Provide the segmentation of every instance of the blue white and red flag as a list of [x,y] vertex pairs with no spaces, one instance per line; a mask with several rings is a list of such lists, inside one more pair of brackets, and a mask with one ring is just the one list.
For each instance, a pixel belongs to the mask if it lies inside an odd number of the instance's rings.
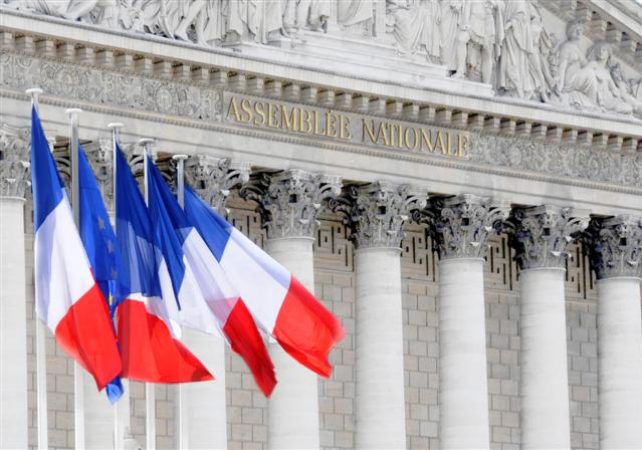
[[37,315],[53,332],[60,347],[88,371],[94,378],[100,391],[121,372],[121,362],[107,304],[93,274],[92,269],[74,221],[72,211],[53,159],[35,107],[32,110],[32,143],[31,162],[34,211],[35,294]]
[[339,321],[298,281],[281,265],[219,215],[186,186],[185,191],[185,210],[188,219],[196,228],[223,269],[229,281],[240,293],[245,303],[262,330],[276,339],[283,349],[302,364],[322,376],[329,377],[332,371],[328,358],[329,352],[344,335],[344,331]]
[[[115,284],[118,278],[118,273],[122,271],[122,266],[115,236],[97,183],[83,149],[79,144],[78,159],[80,235],[97,283],[110,309],[110,315],[113,321],[113,312],[117,303],[116,299]],[[124,390],[119,375],[106,385],[106,393],[111,403],[115,403],[123,394]]]
[[185,214],[155,165],[148,160],[148,169],[149,209],[154,229],[155,245],[160,248],[171,279],[161,281],[164,300],[176,303],[174,313],[181,325],[210,334],[223,335],[233,350],[242,357],[250,369],[258,385],[267,397],[277,384],[273,365],[261,336],[251,315],[238,293],[227,280],[225,274],[198,232],[189,222]]
[[154,231],[147,207],[121,150],[117,146],[116,169],[116,231],[124,268],[119,286],[120,290],[118,297],[122,299],[117,309],[118,333],[123,361],[123,376],[140,381],[163,383],[175,383],[212,380],[213,376],[193,354],[179,341],[180,327],[172,318],[176,315],[171,311],[175,304],[163,298],[162,280],[170,279],[167,266],[158,247],[154,246]]

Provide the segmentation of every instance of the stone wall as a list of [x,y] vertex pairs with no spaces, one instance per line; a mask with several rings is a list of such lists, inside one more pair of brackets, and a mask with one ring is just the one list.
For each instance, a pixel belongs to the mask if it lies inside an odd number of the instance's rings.
[[[408,446],[412,448],[436,448],[439,444],[438,364],[439,358],[437,259],[432,251],[430,240],[422,227],[409,226],[402,250],[405,389]],[[321,444],[324,449],[354,447],[355,404],[354,287],[351,245],[348,240],[348,230],[335,217],[326,217],[319,231],[315,251],[315,292],[324,304],[340,318],[346,330],[346,336],[330,356],[335,369],[331,380],[319,380]],[[506,237],[492,238],[485,266],[486,321],[491,445],[494,449],[518,449],[520,444],[519,357],[520,353],[518,288],[519,278]],[[573,450],[598,448],[599,439],[597,376],[597,337],[595,292],[592,277],[586,268],[587,262],[580,247],[576,245],[569,265],[567,279],[567,328],[570,406]],[[228,448],[233,449],[267,449],[268,402],[256,387],[251,375],[238,356],[227,351],[227,388]],[[50,333],[47,339],[49,439],[50,448],[72,448],[74,443],[73,390],[73,363],[56,346]],[[35,329],[33,301],[33,236],[27,223],[26,249],[27,259],[29,382],[29,445],[35,449],[37,442],[36,418]],[[174,417],[176,386],[156,386],[157,448],[176,448]],[[258,215],[249,204],[237,202],[230,216],[235,225],[262,246],[265,238]],[[130,387],[132,418],[132,433],[141,446],[145,447],[145,384],[132,382]]]

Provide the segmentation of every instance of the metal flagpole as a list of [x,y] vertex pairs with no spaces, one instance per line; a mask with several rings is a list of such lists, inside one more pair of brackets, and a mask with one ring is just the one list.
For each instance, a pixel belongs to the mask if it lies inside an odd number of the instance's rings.
[[[130,409],[129,382],[125,379],[120,379],[124,390],[123,397],[117,403],[114,408],[114,449],[124,449],[125,429],[130,427]],[[117,145],[120,140],[120,129],[125,126],[121,123],[110,123],[108,126],[112,133],[113,169],[113,209],[115,218],[116,204],[117,160]],[[117,224],[115,219],[113,228],[115,233],[117,232]]]
[[[78,114],[82,112],[82,109],[73,108],[66,111],[70,122],[70,147],[71,175],[71,202],[74,220],[77,227],[80,228],[79,188],[78,167],[79,136],[78,135]],[[84,376],[82,368],[76,361],[74,364],[74,399],[75,445],[76,448],[85,448],[85,428],[84,405]]]
[[[155,402],[156,398],[155,393],[155,385],[152,383],[145,383],[146,401],[146,448],[149,450],[155,450],[156,446],[156,417]],[[147,177],[148,175],[148,160],[151,156],[151,151],[150,147],[154,140],[149,138],[139,139],[138,144],[142,146],[144,150],[144,198],[147,205],[149,202]]]
[[[48,430],[47,407],[46,357],[46,337],[45,324],[36,317],[35,329],[36,333],[36,380],[37,402],[37,441],[39,449],[48,449]],[[39,96],[43,91],[38,88],[32,88],[25,91],[30,96],[34,107],[39,115]],[[53,151],[53,146],[50,150]]]
[[[178,435],[179,448],[189,448],[188,418],[187,415],[187,401],[184,390],[185,389],[183,385],[179,383],[177,391],[177,423],[176,428]],[[177,199],[181,208],[184,208],[184,163],[188,156],[183,154],[175,155],[171,158],[177,162]]]

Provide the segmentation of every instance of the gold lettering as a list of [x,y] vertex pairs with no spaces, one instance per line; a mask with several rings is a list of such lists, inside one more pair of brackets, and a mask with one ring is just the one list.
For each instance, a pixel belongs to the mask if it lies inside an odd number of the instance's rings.
[[384,145],[389,147],[390,145],[390,141],[387,132],[386,128],[386,124],[380,121],[377,136],[377,142],[379,142],[381,137]]
[[350,126],[350,117],[343,114],[341,114],[340,117],[340,133],[339,138],[342,139],[349,140],[351,139]]
[[362,141],[365,141],[366,133],[370,139],[370,143],[376,143],[376,140],[374,130],[374,122],[375,121],[371,120],[369,125],[367,119],[362,119],[363,131]]
[[229,117],[230,113],[234,114],[235,120],[237,122],[242,122],[239,110],[238,111],[238,106],[236,102],[236,98],[232,96],[228,110],[227,117]]
[[265,125],[266,121],[266,115],[264,106],[265,106],[263,102],[255,102],[254,106],[254,110],[256,113],[254,120],[254,125],[261,126]]
[[448,151],[448,150],[444,141],[443,131],[442,130],[438,130],[437,137],[435,145],[435,149],[441,149],[442,154],[447,155]]
[[300,120],[300,126],[299,128],[302,133],[311,134],[313,129],[312,120],[312,116],[309,110],[305,109],[301,109]]
[[326,112],[325,135],[328,137],[338,138],[337,120],[338,116],[330,111]]
[[312,114],[313,114],[314,118],[314,134],[317,135],[323,136],[326,132],[321,128],[319,116],[320,116],[318,111],[314,110]]
[[457,156],[462,157],[464,157],[464,153],[468,146],[468,137],[462,134],[458,135],[458,147]]
[[252,113],[251,104],[249,100],[247,99],[242,99],[240,104],[241,108],[242,111],[247,114],[247,118],[245,119],[242,118],[241,122],[246,122],[250,123],[252,120]]
[[404,140],[403,129],[403,125],[399,124],[401,125],[398,125],[398,142],[397,147],[401,149],[405,146]]
[[432,135],[431,130],[428,130],[422,127],[421,131],[421,135],[422,141],[421,139],[420,147],[425,146],[430,152],[434,152],[434,147],[432,141]]
[[299,108],[297,107],[292,108],[291,113],[292,114],[288,114],[288,109],[286,105],[281,105],[281,128],[291,131],[298,131],[298,126],[297,128],[298,122]]
[[268,111],[267,113],[268,117],[268,121],[267,126],[273,128],[278,128],[281,126],[280,125],[277,121],[277,115],[279,111],[278,105],[274,105],[273,103],[269,102],[267,102],[268,107]]
[[[416,150],[418,145],[420,142],[419,137],[419,133],[416,127],[412,127],[410,128],[406,128],[404,134],[405,142],[405,146],[409,149],[411,149]],[[410,144],[411,140],[409,136],[413,136],[412,143],[412,145]]]
[[451,131],[447,131],[447,135],[448,153],[449,155],[456,156],[457,152],[457,151],[452,145],[452,135]]

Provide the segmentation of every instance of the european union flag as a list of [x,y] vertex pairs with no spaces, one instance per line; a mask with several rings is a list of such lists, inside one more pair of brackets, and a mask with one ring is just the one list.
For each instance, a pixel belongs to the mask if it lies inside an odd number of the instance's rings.
[[[115,309],[119,302],[117,285],[122,265],[115,235],[112,227],[97,184],[83,149],[79,146],[79,163],[78,168],[79,180],[80,232],[82,241],[93,269],[97,283],[104,295],[105,299],[109,302],[108,306],[113,320]],[[123,389],[120,377],[116,377],[106,387],[106,393],[111,403],[115,403],[123,395]]]

